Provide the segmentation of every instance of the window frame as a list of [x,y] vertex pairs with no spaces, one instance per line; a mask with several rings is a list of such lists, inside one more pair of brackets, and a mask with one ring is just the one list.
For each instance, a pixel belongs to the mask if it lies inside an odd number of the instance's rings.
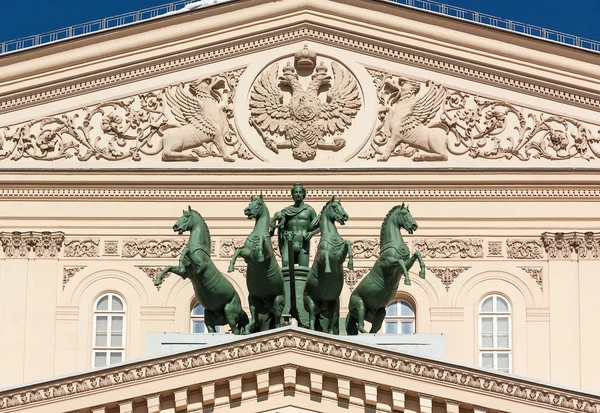
[[[394,333],[386,333],[385,330],[387,321],[395,321],[398,327],[396,335],[409,335],[401,332],[402,330],[401,325],[402,321],[411,321],[412,327],[412,335],[417,333],[416,325],[417,317],[416,307],[411,300],[404,297],[397,297],[386,306],[386,316],[385,316],[379,331],[382,334],[388,335],[392,335]],[[395,302],[399,304],[398,308],[400,313],[402,307],[401,303],[404,302],[409,307],[413,314],[412,316],[405,316],[401,315],[391,316],[387,316],[387,308]]]
[[[98,296],[93,305],[92,312],[93,321],[91,362],[92,368],[97,368],[108,367],[115,364],[121,363],[125,361],[127,341],[126,337],[127,325],[127,305],[124,299],[119,293],[113,292],[105,292]],[[110,346],[112,340],[111,336],[112,318],[122,316],[122,327],[121,331],[122,337],[122,341],[121,346]],[[107,317],[106,340],[106,346],[96,346],[97,325],[98,317],[103,315]],[[96,353],[106,353],[106,364],[103,366],[96,366]],[[103,297],[108,297],[108,310],[98,310],[98,304]],[[123,306],[123,310],[113,310],[112,305],[113,297],[119,299]],[[116,363],[110,363],[111,353],[119,353],[122,359]]]
[[[485,295],[480,301],[478,307],[478,329],[477,333],[478,337],[478,367],[489,370],[493,370],[498,372],[511,374],[513,370],[513,358],[512,307],[510,302],[506,296],[496,293]],[[498,347],[498,340],[499,334],[498,327],[498,318],[507,318],[508,322],[507,324],[508,346],[505,348]],[[483,318],[492,318],[492,343],[493,347],[483,347]],[[500,370],[498,366],[498,354],[508,354],[508,371]],[[483,366],[483,354],[492,354],[492,360],[493,368]],[[506,303],[507,311],[498,312],[497,303],[498,299],[502,300]],[[483,311],[483,304],[490,298],[492,298],[492,311]]]

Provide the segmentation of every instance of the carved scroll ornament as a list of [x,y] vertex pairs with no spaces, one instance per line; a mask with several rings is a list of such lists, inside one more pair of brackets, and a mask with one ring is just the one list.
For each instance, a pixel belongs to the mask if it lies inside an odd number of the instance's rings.
[[[260,134],[267,148],[276,153],[281,149],[291,149],[294,158],[304,162],[315,159],[318,149],[336,151],[342,149],[346,144],[346,140],[341,136],[351,124],[362,105],[360,89],[354,76],[338,62],[330,62],[331,69],[323,61],[315,68],[317,54],[306,47],[295,56],[295,70],[290,61],[280,70],[279,63],[275,63],[260,74],[252,87],[249,103],[251,116],[250,123]],[[298,72],[310,70],[310,81],[304,85]]]
[[507,239],[507,257],[510,259],[543,259],[543,254],[542,241],[535,239]]
[[96,238],[88,238],[86,239],[67,239],[64,244],[65,244],[64,257],[99,257],[99,250],[100,240]]
[[161,153],[163,161],[197,161],[201,158],[216,156],[232,162],[235,156],[240,159],[249,159],[253,157],[240,140],[233,121],[233,101],[237,84],[244,69],[240,69],[198,79],[192,82],[117,100],[106,101],[97,105],[0,129],[0,160],[9,159],[17,161],[26,158],[43,161],[73,158],[83,162],[92,159],[114,161],[129,159],[140,161],[143,155],[151,156]]
[[500,159],[527,161],[531,159],[565,160],[575,158],[591,160],[600,158],[600,127],[555,114],[547,114],[499,100],[489,99],[450,89],[430,81],[420,82],[404,78],[390,73],[369,69],[378,95],[380,104],[379,121],[368,145],[358,157],[365,159],[376,158],[380,161],[386,161],[392,156],[410,157],[413,161],[445,161],[450,156],[468,155],[473,158]]
[[483,258],[483,240],[479,239],[414,239],[414,248],[421,253],[423,257],[436,258]]
[[453,282],[459,275],[471,267],[427,267],[436,277],[440,279],[442,283],[445,287],[448,292],[450,287]]

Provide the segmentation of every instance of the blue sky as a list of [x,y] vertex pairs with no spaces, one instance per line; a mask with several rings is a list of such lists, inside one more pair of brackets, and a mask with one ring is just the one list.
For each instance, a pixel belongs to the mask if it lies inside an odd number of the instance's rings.
[[[4,41],[41,33],[73,25],[168,3],[166,0],[111,0],[93,1],[71,0],[25,0],[17,1],[3,0],[1,9],[3,17],[0,27],[0,41]],[[572,0],[568,2],[555,0],[447,0],[443,3],[551,29],[595,40],[600,40],[600,25],[596,22],[600,17],[600,0]]]

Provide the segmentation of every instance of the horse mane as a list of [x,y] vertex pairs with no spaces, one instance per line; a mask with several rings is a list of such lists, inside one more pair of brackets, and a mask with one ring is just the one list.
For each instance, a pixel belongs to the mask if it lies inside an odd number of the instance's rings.
[[310,226],[314,228],[315,227],[320,224],[321,219],[324,211],[333,201],[334,203],[334,199],[329,199],[331,200],[327,201],[325,205],[323,206],[321,211],[317,216],[311,223]]
[[397,205],[392,208],[387,214],[382,223],[380,230],[380,249],[383,248],[384,228],[386,228],[387,222],[396,211],[405,207],[403,203],[402,205]]
[[199,212],[195,210],[191,210],[190,212],[197,214],[201,220],[202,223],[206,232],[208,240],[208,246],[210,249],[211,243],[211,237],[210,232],[205,220],[204,219]]

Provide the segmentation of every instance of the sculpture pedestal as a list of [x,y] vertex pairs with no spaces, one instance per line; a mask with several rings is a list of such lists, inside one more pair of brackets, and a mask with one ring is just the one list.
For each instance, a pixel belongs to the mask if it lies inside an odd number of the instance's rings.
[[[308,314],[304,307],[303,296],[305,284],[307,278],[310,271],[310,267],[296,266],[294,268],[295,289],[296,305],[300,319],[298,324],[302,327],[308,327]],[[282,268],[284,280],[285,295],[286,299],[283,314],[291,314],[291,308],[290,277],[289,268]]]

